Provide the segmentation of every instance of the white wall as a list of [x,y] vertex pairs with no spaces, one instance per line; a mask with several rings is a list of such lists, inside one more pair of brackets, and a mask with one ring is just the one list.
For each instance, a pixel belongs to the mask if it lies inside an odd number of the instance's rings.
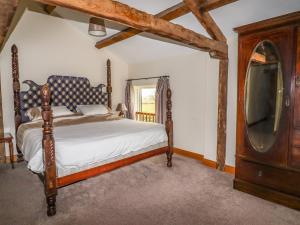
[[238,39],[236,34],[230,39],[228,39],[229,61],[228,79],[227,96],[227,128],[226,151],[226,163],[229,165],[235,165],[236,142],[236,128],[237,106],[237,79],[238,57]]
[[218,61],[209,59],[208,53],[198,52],[188,55],[172,57],[162,60],[158,60],[134,64],[129,64],[129,78],[135,78],[149,76],[154,76],[169,75],[171,86],[173,93],[172,99],[173,103],[174,137],[174,145],[176,147],[196,152],[205,155],[205,157],[212,160],[216,160],[216,136],[217,116],[216,112],[217,102],[218,65]]
[[88,77],[92,85],[96,85],[100,83],[106,84],[106,62],[107,58],[111,58],[112,66],[113,106],[120,102],[123,102],[125,81],[128,76],[128,65],[121,59],[107,50],[97,50],[94,46],[94,41],[88,35],[83,33],[74,27],[69,21],[58,18],[32,12],[27,10],[0,54],[0,65],[4,127],[5,132],[15,132],[14,125],[13,97],[11,67],[11,55],[10,48],[14,43],[18,46],[19,52],[19,58],[20,80],[21,82],[26,79],[31,79],[40,84],[45,83],[48,76],[55,74],[80,76],[84,76]]
[[206,54],[208,59],[207,62],[206,83],[206,90],[204,98],[205,98],[205,106],[204,104],[205,116],[204,120],[205,122],[205,126],[201,128],[200,126],[198,129],[204,129],[204,138],[205,142],[204,153],[204,157],[211,160],[216,161],[217,138],[218,106],[218,97],[219,65],[219,61],[214,59],[209,58],[208,53],[203,53]]
[[[129,77],[132,78],[150,76],[170,75],[170,80],[173,91],[173,99],[174,137],[175,147],[203,154],[205,158],[216,161],[217,132],[218,87],[219,61],[209,58],[208,53],[200,52],[187,55],[172,57],[165,59],[132,64],[129,65]],[[237,76],[237,36],[228,41],[229,49],[229,63],[228,86],[227,126],[226,161],[227,165],[235,165],[236,132]]]

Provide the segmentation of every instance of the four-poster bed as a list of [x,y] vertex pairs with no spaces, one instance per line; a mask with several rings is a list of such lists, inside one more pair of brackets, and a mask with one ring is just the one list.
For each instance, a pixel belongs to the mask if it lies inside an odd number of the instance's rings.
[[[53,118],[52,109],[56,106],[65,106],[71,111],[76,111],[76,106],[84,104],[85,105],[101,104],[107,105],[110,109],[112,105],[111,96],[112,91],[111,80],[111,67],[110,60],[107,61],[107,85],[100,84],[96,87],[91,87],[87,78],[81,77],[59,76],[50,76],[45,85],[41,86],[32,81],[23,81],[29,86],[29,90],[25,91],[20,91],[20,87],[18,61],[18,52],[17,48],[14,44],[12,47],[12,67],[14,100],[16,135],[19,155],[24,154],[25,159],[32,171],[39,173],[43,180],[46,198],[48,207],[47,211],[48,217],[56,214],[56,197],[58,188],[98,175],[143,159],[163,153],[167,153],[167,166],[172,167],[173,141],[173,130],[171,92],[170,88],[167,91],[167,116],[164,131],[162,125],[145,123],[111,117],[111,115],[107,115],[98,120],[97,116],[76,117],[75,115],[67,118]],[[119,140],[111,138],[112,134],[108,135],[109,131],[103,135],[98,137],[97,134],[102,132],[102,127],[108,128],[115,132],[110,126],[117,126],[119,130],[123,131],[124,135],[116,134],[121,138],[129,145],[135,142],[139,143],[139,139],[147,140],[147,137],[151,137],[148,141],[142,144],[134,146],[135,150],[127,149],[120,149],[124,151],[119,155],[109,152],[104,148],[110,144]],[[25,111],[33,107],[41,107],[41,113],[42,119],[37,122],[27,122]],[[73,160],[77,153],[79,158],[87,159],[92,158],[93,162],[88,161],[77,167],[76,160]],[[76,139],[80,144],[87,143],[81,151],[74,145],[67,146],[67,140],[73,143]],[[100,153],[110,155],[101,162],[97,161]],[[68,155],[64,149],[72,149],[72,155]],[[77,130],[74,136],[81,134],[77,138],[72,136],[75,129]],[[132,128],[127,134],[127,130],[121,126]],[[84,129],[90,129],[94,131],[89,134]],[[65,169],[70,165],[73,166],[70,170]],[[111,139],[106,139],[102,136],[110,136]],[[36,162],[39,162],[42,166],[38,167]],[[106,85],[106,93],[102,90]],[[43,142],[34,141],[38,139]],[[66,142],[63,146],[61,142]],[[90,158],[88,154],[93,154]],[[70,164],[65,163],[69,160]],[[105,141],[106,145],[102,145]]]
[[[192,0],[186,0],[168,8],[155,15],[150,14],[127,5],[118,1],[110,0],[101,0],[85,1],[79,0],[75,1],[69,0],[42,0],[24,1],[26,0],[15,3],[11,3],[11,1],[4,1],[6,6],[2,9],[9,9],[8,14],[4,13],[2,17],[4,23],[9,25],[0,27],[0,33],[3,33],[5,38],[3,42],[0,41],[0,48],[4,46],[5,41],[6,41],[18,22],[26,7],[30,10],[36,11],[40,13],[44,13],[48,15],[57,16],[53,13],[57,7],[61,7],[70,9],[96,17],[100,17],[104,19],[123,24],[128,27],[121,31],[97,42],[95,46],[99,49],[109,46],[144,32],[151,33],[157,36],[163,37],[162,41],[171,40],[178,42],[187,47],[196,48],[202,51],[208,52],[211,58],[220,59],[219,68],[218,110],[217,143],[217,168],[224,172],[226,152],[226,112],[228,66],[228,47],[226,38],[210,14],[210,11],[238,1],[239,0],[208,0],[204,1]],[[210,38],[198,33],[183,26],[169,22],[191,12],[208,33]],[[11,22],[6,21],[13,17]]]
[[[99,42],[95,46],[99,48],[110,45],[133,36],[141,32],[146,32],[178,42],[188,47],[196,48],[202,51],[208,52],[211,58],[220,59],[219,68],[218,118],[217,139],[217,169],[224,170],[225,163],[226,143],[226,111],[228,64],[228,47],[225,37],[209,13],[209,11],[237,1],[238,0],[210,0],[206,1],[186,0],[170,8],[163,11],[155,16],[139,10],[117,1],[111,0],[79,1],[65,0],[34,0],[33,3],[44,5],[48,14],[58,6],[71,9],[108,20],[123,24],[129,28],[109,38]],[[53,120],[51,103],[53,105],[53,93],[49,84],[42,87],[38,86],[40,91],[39,96],[40,102],[37,106],[42,106],[43,136],[43,147],[45,166],[44,176],[45,190],[48,206],[48,215],[55,215],[55,197],[57,193],[57,188],[113,169],[162,152],[167,152],[168,166],[172,166],[173,138],[173,125],[171,107],[171,89],[167,90],[167,111],[166,130],[168,143],[165,147],[156,149],[112,163],[97,167],[93,170],[88,170],[68,176],[64,180],[56,175],[57,161],[54,154],[58,152],[57,145],[54,145],[53,128],[57,121]],[[12,49],[13,59],[13,76],[15,119],[16,131],[24,124],[21,101],[17,53],[17,49],[14,45]],[[168,21],[181,16],[191,11],[199,22],[205,29],[211,38],[206,37],[203,35],[179,25]],[[105,105],[111,106],[111,95],[112,89],[111,85],[110,64],[108,60],[107,85],[105,95],[107,99]],[[55,136],[60,127],[55,127]],[[16,15],[14,18],[17,24],[18,19]],[[19,155],[22,156],[22,151],[18,150]],[[59,140],[55,137],[55,141]]]

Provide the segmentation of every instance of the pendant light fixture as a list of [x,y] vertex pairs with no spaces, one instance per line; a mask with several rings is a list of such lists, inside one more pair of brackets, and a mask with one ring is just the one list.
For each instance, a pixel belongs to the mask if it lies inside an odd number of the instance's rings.
[[106,36],[106,29],[104,20],[99,18],[93,17],[91,17],[89,21],[89,28],[88,33],[93,36],[101,37]]

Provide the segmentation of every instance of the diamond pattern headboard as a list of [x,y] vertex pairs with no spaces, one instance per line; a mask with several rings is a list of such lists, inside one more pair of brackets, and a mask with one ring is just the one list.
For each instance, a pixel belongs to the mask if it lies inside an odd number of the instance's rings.
[[[103,88],[106,85],[101,84],[96,87],[92,87],[88,79],[84,77],[64,76],[57,75],[53,75],[46,79],[51,91],[51,105],[58,106],[64,105],[72,111],[76,112],[77,105],[100,104],[108,105],[108,98],[107,93],[103,92]],[[29,86],[29,90],[20,92],[21,108],[21,112],[22,122],[28,121],[25,115],[26,110],[30,108],[35,107],[41,106],[40,90],[42,86],[37,84],[33,81],[29,80],[22,82]]]

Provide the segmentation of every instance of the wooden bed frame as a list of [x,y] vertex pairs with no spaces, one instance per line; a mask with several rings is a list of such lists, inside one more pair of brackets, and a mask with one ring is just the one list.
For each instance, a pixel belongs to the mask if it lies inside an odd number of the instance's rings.
[[[52,216],[56,214],[56,201],[57,189],[64,186],[113,170],[159,154],[166,153],[167,157],[167,166],[172,168],[173,142],[173,129],[171,93],[170,89],[167,90],[167,117],[165,125],[168,138],[168,146],[150,151],[127,158],[103,165],[66,176],[58,178],[56,169],[55,152],[55,141],[53,136],[52,111],[50,101],[50,89],[47,83],[41,89],[42,108],[43,128],[43,142],[44,164],[45,170],[43,175],[41,176],[44,183],[44,188],[47,204],[47,215]],[[14,100],[15,122],[16,133],[22,122],[21,111],[20,82],[19,80],[18,51],[16,45],[13,45],[11,50],[12,52],[12,70],[13,82]],[[111,65],[110,60],[107,60],[107,83],[106,90],[108,99],[107,100],[107,104],[110,109],[112,105],[111,96],[112,91],[111,80]],[[18,157],[22,157],[22,152],[18,149]]]

